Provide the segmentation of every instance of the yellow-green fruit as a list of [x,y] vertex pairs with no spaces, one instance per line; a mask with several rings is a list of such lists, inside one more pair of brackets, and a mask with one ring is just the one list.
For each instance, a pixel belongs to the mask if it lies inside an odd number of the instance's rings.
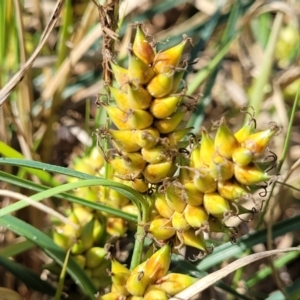
[[202,251],[206,252],[206,245],[203,233],[202,231],[197,233],[197,235],[195,234],[195,230],[191,228],[189,230],[181,232],[177,232],[177,236],[182,243],[182,244],[196,248]]
[[155,120],[153,125],[160,133],[165,134],[169,133],[175,130],[183,119],[184,118],[185,112],[183,111],[177,111],[168,118]]
[[192,129],[190,126],[189,128],[179,129],[167,134],[168,135],[166,135],[169,141],[170,146],[176,146]]
[[173,228],[177,230],[178,231],[182,231],[187,230],[191,227],[190,226],[186,220],[184,214],[178,212],[176,210],[172,216],[172,220],[171,218]]
[[145,262],[139,265],[133,270],[132,271],[126,283],[126,287],[129,293],[134,296],[143,296],[150,282],[150,281],[149,277],[145,274],[145,266],[147,262],[146,260]]
[[134,129],[128,121],[129,116],[127,113],[116,107],[107,105],[102,105],[102,106],[105,110],[109,116],[111,120],[114,124],[119,130],[130,130]]
[[118,85],[123,91],[127,91],[128,87],[129,79],[128,74],[128,70],[121,67],[114,63],[110,62],[111,67],[113,72],[114,78],[117,81]]
[[190,276],[178,273],[170,273],[156,281],[156,286],[162,289],[163,290],[169,295],[173,296],[185,289],[197,281],[199,279]]
[[253,159],[253,155],[251,151],[250,150],[243,147],[239,147],[235,149],[232,154],[232,159],[234,163],[239,165],[241,166],[245,166],[249,164],[252,160]]
[[173,209],[169,207],[165,198],[165,194],[155,193],[154,197],[154,203],[155,207],[160,215],[165,218],[171,218],[174,212],[174,210]]
[[125,296],[129,295],[129,292],[127,291],[126,284],[127,280],[130,275],[130,271],[124,266],[114,259],[112,259],[111,266],[111,272],[112,282],[115,290],[121,294]]
[[193,172],[191,172],[193,176],[193,182],[195,186],[200,192],[205,193],[210,193],[215,191],[217,187],[217,184],[213,177],[209,174],[209,169],[202,168]]
[[124,112],[127,112],[131,110],[132,109],[129,103],[128,98],[128,94],[118,88],[117,88],[110,86],[109,88],[111,96],[114,100],[118,108]]
[[140,130],[144,129],[150,126],[152,126],[151,125],[153,121],[153,117],[149,112],[142,110],[135,110],[128,114],[128,118],[127,122],[131,127],[131,129],[135,129]]
[[133,51],[135,55],[145,63],[149,65],[153,62],[155,54],[154,50],[150,44],[146,39],[146,37],[140,26],[138,24],[133,46]]
[[92,269],[98,267],[102,262],[107,253],[104,248],[98,247],[92,247],[85,252],[86,262],[86,267]]
[[147,90],[140,86],[135,86],[131,84],[130,84],[128,88],[128,103],[131,109],[131,110],[140,109],[144,110],[150,107],[151,101],[152,101],[152,97],[151,96]]
[[135,178],[131,180],[132,188],[141,193],[144,193],[148,191],[149,187],[148,183],[143,179],[139,178]]
[[163,300],[167,300],[169,299],[165,291],[154,285],[150,285],[145,292],[143,300],[152,300],[156,299]]
[[210,166],[209,165],[210,175],[217,181],[223,181],[228,180],[233,177],[234,172],[234,168],[233,163],[224,157],[219,155],[220,154],[215,153],[212,158],[212,160]]
[[151,148],[155,146],[158,142],[160,137],[160,134],[157,129],[150,127],[142,130],[136,130],[135,133],[135,140],[138,145],[143,148]]
[[143,159],[149,163],[156,164],[154,163],[159,163],[166,160],[167,159],[167,155],[165,147],[162,145],[157,145],[151,148],[142,148],[141,153],[143,157]]
[[222,218],[224,217],[224,213],[228,212],[230,209],[229,202],[218,193],[216,192],[214,193],[208,193],[204,194],[203,204],[205,209],[207,213],[217,218],[223,219]]
[[84,268],[86,265],[86,257],[83,255],[77,255],[73,256],[73,258],[81,268]]
[[117,174],[122,175],[130,175],[130,174],[134,177],[136,177],[142,172],[146,165],[146,163],[143,158],[141,154],[138,152],[134,152],[136,153],[124,153],[124,157],[116,157],[109,162]]
[[174,186],[171,185],[167,188],[166,193],[166,200],[169,207],[174,210],[180,213],[182,213],[184,210],[186,206],[186,204],[184,201],[183,197],[180,196],[175,189]]
[[187,205],[184,211],[184,216],[186,220],[186,221],[191,227],[195,228],[199,228],[206,224],[208,219],[208,215],[203,206],[199,206],[197,207],[189,205]]
[[84,225],[92,220],[94,216],[93,215],[90,211],[86,210],[86,208],[78,205],[73,207],[73,212],[76,217],[76,218],[81,226],[85,226]]
[[123,236],[126,232],[128,228],[127,227],[127,223],[124,219],[111,217],[107,219],[107,225],[106,229],[107,233],[111,235],[112,236]]
[[55,244],[64,249],[68,249],[75,243],[76,239],[75,234],[74,236],[70,236],[64,233],[63,229],[59,227],[56,227],[53,232],[53,240]]
[[188,39],[184,39],[181,43],[164,51],[160,52],[157,53],[154,59],[154,69],[156,73],[167,73],[173,71],[178,65],[180,61],[182,53],[185,47],[186,43]]
[[160,278],[166,275],[170,266],[171,258],[171,248],[169,244],[165,244],[162,248],[155,252],[147,261],[145,267],[145,275],[149,278],[151,283],[153,283]]
[[101,264],[97,267],[93,269],[87,269],[91,271],[92,277],[97,278],[101,278],[110,279],[110,278],[107,273],[107,269],[110,269],[111,267],[111,261],[106,259],[104,259]]
[[[113,189],[109,189],[109,200],[115,204],[119,207],[122,207],[126,205],[130,202],[129,198],[128,198],[124,195],[117,191]],[[123,183],[122,180],[119,179],[115,177],[112,179],[116,182],[120,182]]]
[[200,159],[199,157],[199,162],[197,163],[197,167],[200,168],[204,165],[208,167],[209,166],[211,165],[215,151],[214,148],[214,141],[210,136],[205,128],[202,128],[201,133],[201,145],[199,151]]
[[148,92],[155,98],[162,98],[166,96],[171,92],[173,85],[173,77],[175,77],[171,74],[158,74],[148,83],[147,88]]
[[144,84],[146,84],[154,77],[155,73],[151,67],[143,61],[133,54],[131,50],[129,50],[128,53],[129,54],[128,59],[128,75],[130,82],[134,83],[136,86]]
[[244,166],[234,165],[234,174],[237,181],[242,184],[247,185],[252,185],[261,182],[269,180],[272,176],[270,176],[259,168],[258,166],[253,163],[250,164],[246,166]]
[[228,200],[237,200],[249,194],[249,192],[243,187],[238,183],[234,181],[228,181],[220,182],[219,180],[217,189],[221,196]]
[[256,123],[255,122],[253,119],[251,119],[242,127],[237,131],[234,135],[238,142],[241,143],[247,138],[248,138],[248,136],[252,134],[255,128]]
[[177,110],[178,105],[182,98],[182,96],[171,96],[167,97],[158,99],[154,99],[151,104],[150,109],[150,111],[154,117],[160,119],[164,119],[168,117],[172,114]]
[[135,152],[140,150],[142,148],[136,143],[135,138],[135,131],[131,130],[124,130],[122,131],[109,129],[109,134],[111,135],[114,144],[119,151],[131,152]]
[[91,151],[89,157],[89,163],[93,168],[97,170],[101,169],[104,163],[104,160],[98,148],[96,147],[94,147]]
[[198,206],[202,204],[203,202],[203,193],[198,190],[192,181],[189,181],[184,183],[185,202],[190,205],[194,206]]
[[277,126],[273,126],[272,128],[252,134],[249,136],[241,143],[242,147],[243,147],[251,151],[251,152],[255,158],[260,157],[263,153],[268,145],[268,144],[273,136],[278,130],[279,129]]
[[230,160],[232,157],[233,150],[240,146],[237,140],[229,128],[226,124],[226,121],[224,117],[222,117],[220,123],[220,125],[218,129],[216,134],[214,143],[215,149],[218,153],[220,155]]
[[166,240],[170,238],[174,235],[175,235],[175,230],[172,226],[171,220],[169,219],[158,217],[151,221],[148,231],[155,239],[160,240]]
[[176,165],[174,170],[174,168],[173,161],[166,161],[168,162],[163,162],[155,164],[148,164],[145,168],[143,172],[143,174],[146,180],[150,183],[158,183],[162,181],[164,179],[169,176],[171,176],[175,173],[176,169]]

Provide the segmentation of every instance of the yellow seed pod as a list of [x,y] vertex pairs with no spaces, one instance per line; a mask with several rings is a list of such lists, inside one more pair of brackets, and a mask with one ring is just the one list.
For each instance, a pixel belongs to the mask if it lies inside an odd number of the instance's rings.
[[111,136],[113,140],[113,144],[119,151],[130,152],[136,152],[140,150],[142,148],[136,143],[135,138],[135,131],[131,130],[124,130],[124,131],[109,129],[108,131]]
[[88,161],[91,166],[95,169],[98,170],[102,168],[104,163],[104,160],[101,153],[97,147],[94,147],[91,151],[89,156],[89,160]]
[[76,206],[73,206],[73,212],[69,217],[74,223],[79,224],[82,226],[91,221],[93,218],[94,217],[92,212],[88,210],[84,207],[80,205]]
[[154,127],[150,127],[142,130],[136,130],[135,133],[135,140],[138,145],[143,148],[151,148],[155,146],[158,142],[160,137],[160,134],[157,129],[153,128]]
[[182,213],[184,210],[186,206],[186,204],[184,201],[184,196],[183,198],[180,194],[179,195],[177,190],[175,190],[174,186],[171,185],[167,188],[166,193],[166,200],[169,207],[174,210],[180,213]]
[[64,249],[69,249],[74,243],[76,241],[75,236],[71,236],[67,234],[65,234],[62,228],[58,227],[56,227],[53,232],[52,235],[53,240],[55,244]]
[[150,111],[154,117],[160,119],[164,119],[168,117],[172,114],[177,110],[178,105],[182,98],[182,96],[169,96],[167,97],[153,100],[150,107]]
[[155,54],[155,51],[147,40],[145,35],[139,24],[137,28],[135,37],[133,45],[133,51],[136,56],[145,63],[149,65],[153,62]]
[[86,257],[83,255],[75,255],[71,257],[73,257],[73,258],[79,266],[83,269],[85,268],[86,264]]
[[173,296],[182,291],[197,281],[199,279],[190,276],[178,273],[170,273],[156,281],[156,286],[160,288],[166,292],[169,295]]
[[203,202],[203,193],[198,190],[194,184],[193,181],[188,181],[184,183],[185,197],[185,202],[190,205],[194,206],[198,206],[202,204]]
[[157,53],[154,59],[154,66],[153,66],[156,73],[167,73],[172,71],[177,67],[179,63],[184,49],[187,41],[189,39],[184,39],[181,43],[164,51],[160,52]]
[[192,227],[195,228],[199,228],[206,224],[208,219],[208,215],[203,206],[199,206],[197,207],[189,205],[187,205],[184,211],[184,215],[187,223]]
[[165,161],[167,162],[163,162],[155,164],[148,164],[145,168],[143,172],[143,174],[147,182],[152,183],[157,183],[161,182],[164,178],[171,176],[176,172],[176,167],[173,163],[172,161]]
[[128,103],[130,107],[131,110],[134,110],[139,109],[144,110],[150,107],[152,101],[152,97],[151,96],[147,90],[140,86],[134,86],[133,84],[129,84],[128,91]]
[[235,149],[234,150],[232,154],[232,159],[234,163],[239,165],[241,166],[245,166],[249,164],[253,159],[253,155],[251,151],[250,150],[243,147],[239,147]]
[[255,128],[255,120],[253,119],[251,119],[234,134],[235,137],[239,143],[242,143],[248,136],[252,134]]
[[192,129],[192,127],[188,127],[190,128],[179,129],[167,134],[168,135],[166,135],[169,141],[170,146],[174,146],[178,145],[178,144]]
[[98,245],[103,238],[105,233],[105,227],[99,220],[95,218],[94,226],[93,231],[93,243]]
[[127,221],[124,220],[124,219],[112,217],[108,217],[110,218],[107,218],[106,229],[107,233],[111,235],[112,236],[118,237],[123,236],[126,232],[128,228],[127,225]]
[[166,293],[165,291],[154,285],[150,285],[145,292],[143,300],[152,300],[156,299],[163,300],[168,300],[169,298]]
[[[123,176],[131,176],[136,177],[142,172],[145,167],[146,163],[143,159],[140,153],[127,153],[127,157],[131,154],[136,154],[135,157],[132,157],[134,156],[129,157],[129,159],[121,157],[116,157],[110,160],[109,162],[116,173]],[[134,160],[129,160],[132,158],[130,157],[134,158]],[[137,156],[140,155],[141,159]]]
[[92,269],[97,267],[100,265],[107,254],[106,250],[104,248],[98,247],[92,247],[85,252],[86,263],[86,267]]
[[266,130],[255,133],[254,133],[249,136],[241,143],[242,147],[246,148],[246,149],[250,150],[254,157],[257,158],[261,156],[265,150],[274,134],[280,129],[276,126],[274,126]]
[[165,134],[169,133],[175,130],[183,119],[186,112],[184,111],[177,111],[168,118],[164,119],[159,119],[154,121],[154,125],[153,125],[160,133]]
[[149,163],[156,164],[154,163],[159,163],[163,161],[167,160],[166,150],[164,146],[162,145],[157,145],[151,148],[142,148],[141,153],[143,157],[143,159]]
[[[119,192],[113,189],[109,189],[109,199],[110,201],[115,203],[118,207],[122,207],[129,203],[130,201],[131,200]],[[114,181],[118,182],[122,182],[122,180],[120,180],[115,177],[114,176]]]
[[210,166],[212,162],[213,157],[215,152],[214,147],[214,141],[208,133],[206,129],[204,128],[202,128],[201,133],[201,144],[199,152],[200,152],[200,157],[199,162],[198,164],[200,168],[204,165],[206,166]]
[[200,144],[196,145],[196,147],[195,145],[190,154],[189,166],[192,168],[196,168],[197,169],[202,167],[203,165],[201,160],[200,151]]
[[128,121],[129,115],[120,109],[116,107],[107,105],[102,105],[102,106],[105,110],[112,121],[116,127],[120,130],[130,130],[134,129],[130,123],[128,123]]
[[124,266],[114,259],[112,259],[111,266],[111,273],[112,281],[114,288],[114,290],[123,295],[124,296],[130,295],[129,294],[128,290],[127,292],[126,284],[127,280],[130,275],[130,273],[129,269]]
[[121,67],[111,62],[110,63],[113,73],[114,77],[117,82],[119,87],[124,91],[126,92],[128,88],[129,78],[128,74],[128,70]]
[[224,217],[224,213],[229,212],[230,208],[228,201],[224,198],[217,192],[213,192],[215,193],[208,193],[204,194],[203,204],[205,209],[207,213],[217,218],[223,219],[222,218]]
[[220,182],[219,180],[217,188],[221,196],[228,200],[239,200],[240,198],[245,196],[249,194],[249,193],[245,188],[235,181],[228,181]]
[[148,92],[155,98],[162,98],[170,94],[171,91],[173,86],[173,78],[174,78],[173,74],[158,74],[148,83],[147,88]]
[[269,181],[268,180],[273,177],[269,175],[265,172],[260,169],[256,164],[252,163],[246,166],[240,166],[236,164],[234,166],[234,174],[237,181],[242,184],[247,186],[251,185],[265,181]]
[[132,271],[126,283],[126,287],[129,293],[134,296],[139,296],[139,297],[144,295],[145,291],[150,283],[150,279],[149,278],[145,273],[145,266],[147,262],[146,260],[145,262],[139,265],[133,270]]
[[171,219],[173,228],[177,230],[178,231],[184,231],[189,229],[190,227],[190,226],[185,218],[184,213],[180,213],[176,211],[175,211]]
[[137,86],[139,85],[146,84],[154,77],[155,73],[151,67],[136,56],[135,56],[131,50],[129,50],[128,53],[128,74],[129,80]]
[[143,193],[147,192],[149,188],[149,184],[147,182],[146,183],[144,179],[140,178],[135,178],[131,180],[131,182],[132,188],[141,193]]
[[127,124],[129,125],[131,129],[137,129],[139,130],[144,129],[151,126],[153,121],[153,117],[149,112],[142,110],[134,110],[128,114]]
[[226,120],[223,116],[220,121],[220,125],[217,131],[214,142],[215,150],[220,155],[230,160],[232,157],[233,150],[240,146],[237,140],[229,128],[226,124]]
[[234,168],[233,163],[224,157],[219,155],[220,154],[215,153],[212,158],[212,160],[210,166],[209,165],[210,175],[217,181],[223,181],[228,180],[233,177],[234,173]]
[[206,252],[206,243],[205,241],[203,231],[197,232],[197,236],[194,229],[190,228],[189,230],[181,232],[177,232],[177,236],[180,241],[182,242],[182,244],[193,247],[202,251]]
[[192,172],[193,174],[194,172],[193,178],[193,182],[195,186],[200,192],[205,193],[210,193],[215,191],[217,187],[217,184],[213,177],[209,174],[209,169],[203,168]]
[[174,235],[175,235],[175,230],[176,229],[172,228],[172,224],[170,220],[165,218],[158,217],[151,221],[148,231],[155,239],[160,240],[166,240],[170,238]]
[[171,258],[171,248],[169,244],[165,244],[162,248],[155,252],[147,261],[145,267],[145,275],[149,278],[151,283],[153,283],[160,278],[166,275],[170,266]]
[[165,198],[165,194],[157,193],[154,196],[154,203],[155,207],[159,214],[161,216],[165,218],[170,219],[172,216],[174,212],[174,210],[173,209],[169,207]]
[[110,94],[118,108],[122,110],[123,112],[127,112],[131,110],[132,109],[129,103],[128,98],[128,94],[121,90],[121,89],[113,87],[114,86],[109,86]]

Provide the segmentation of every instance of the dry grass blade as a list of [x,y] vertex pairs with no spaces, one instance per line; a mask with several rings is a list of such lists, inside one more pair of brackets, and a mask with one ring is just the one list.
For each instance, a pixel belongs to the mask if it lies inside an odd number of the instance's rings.
[[292,251],[300,251],[300,248],[294,247],[293,248],[289,248],[274,250],[267,251],[253,254],[239,259],[228,265],[220,270],[210,274],[199,280],[194,284],[189,287],[183,291],[179,293],[170,299],[171,300],[192,299],[191,298],[209,287],[221,279],[240,268],[250,264],[258,260],[277,254]]
[[4,87],[0,92],[0,105],[2,105],[7,98],[15,87],[23,78],[26,73],[31,66],[44,45],[50,33],[56,24],[57,21],[59,17],[62,6],[64,2],[64,0],[58,0],[54,10],[50,18],[50,20],[43,33],[40,42],[31,56],[24,65],[10,80]]

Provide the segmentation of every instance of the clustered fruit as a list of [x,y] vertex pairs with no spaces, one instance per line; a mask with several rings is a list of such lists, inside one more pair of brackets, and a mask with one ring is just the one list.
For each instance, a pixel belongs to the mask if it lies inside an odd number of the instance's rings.
[[[236,231],[224,224],[229,217],[248,212],[238,201],[244,198],[249,199],[261,183],[268,181],[272,177],[258,165],[263,158],[270,140],[278,131],[278,127],[272,123],[267,130],[256,131],[256,122],[253,117],[235,133],[228,126],[224,117],[214,125],[217,131],[213,134],[203,127],[199,131],[199,136],[190,134],[191,128],[186,128],[185,119],[195,106],[197,99],[187,96],[183,76],[188,64],[182,60],[182,54],[189,39],[185,35],[181,43],[164,51],[156,51],[155,46],[148,41],[141,25],[137,25],[134,41],[128,50],[128,69],[123,68],[114,62],[109,62],[116,83],[107,86],[106,94],[97,102],[107,113],[114,126],[101,127],[98,131],[98,138],[107,140],[106,147],[100,147],[101,157],[98,150],[94,149],[89,156],[74,164],[74,169],[90,174],[104,177],[128,185],[149,199],[151,213],[149,222],[137,225],[144,227],[145,234],[154,240],[161,249],[156,252],[148,259],[131,271],[114,259],[106,259],[106,251],[103,247],[109,236],[123,236],[131,226],[125,220],[74,204],[68,218],[78,226],[77,230],[68,224],[56,226],[53,235],[55,243],[66,249],[71,248],[72,255],[91,277],[98,288],[103,288],[112,280],[112,291],[99,299],[130,299],[134,300],[151,299],[167,299],[194,283],[196,279],[182,274],[168,273],[171,252],[184,246],[190,246],[199,250],[201,257],[209,252],[204,233],[223,232],[234,238]],[[104,187],[77,188],[75,195],[133,214],[137,214],[137,208],[131,204],[129,199],[114,190]],[[104,159],[113,171],[104,174]],[[107,271],[111,263],[111,271]]]

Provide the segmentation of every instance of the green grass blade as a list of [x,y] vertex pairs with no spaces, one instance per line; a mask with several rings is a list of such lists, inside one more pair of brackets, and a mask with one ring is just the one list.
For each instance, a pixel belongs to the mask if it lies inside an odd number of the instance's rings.
[[12,243],[0,249],[0,256],[5,257],[12,257],[30,249],[34,247],[35,245],[35,244],[27,240],[23,240],[15,243]]
[[[50,257],[61,266],[63,266],[66,256],[66,252],[59,247],[53,242],[51,238],[36,228],[13,216],[8,215],[0,218],[0,224],[4,227],[21,236],[23,236],[38,246]],[[78,284],[84,293],[88,295],[90,299],[96,299],[94,296],[97,290],[91,280],[86,274],[80,266],[79,266],[71,257],[67,267],[68,271],[68,274],[72,277],[76,284]]]
[[7,257],[0,256],[0,265],[7,269],[9,271],[25,284],[27,287],[39,292],[49,295],[53,296],[55,293],[55,288],[49,283],[48,282],[41,279],[39,274],[34,272],[30,269],[26,268],[26,267],[6,258]]
[[[113,215],[117,217],[123,218],[128,221],[137,222],[137,217],[129,214],[117,209],[109,207],[109,206],[98,203],[91,202],[76,196],[66,193],[60,193],[52,196],[54,197],[72,202],[78,204],[107,213]],[[39,192],[45,191],[49,189],[49,187],[43,185],[37,184],[28,180],[20,178],[16,176],[0,171],[0,181],[6,182],[16,186]],[[41,201],[36,199],[34,200]]]

